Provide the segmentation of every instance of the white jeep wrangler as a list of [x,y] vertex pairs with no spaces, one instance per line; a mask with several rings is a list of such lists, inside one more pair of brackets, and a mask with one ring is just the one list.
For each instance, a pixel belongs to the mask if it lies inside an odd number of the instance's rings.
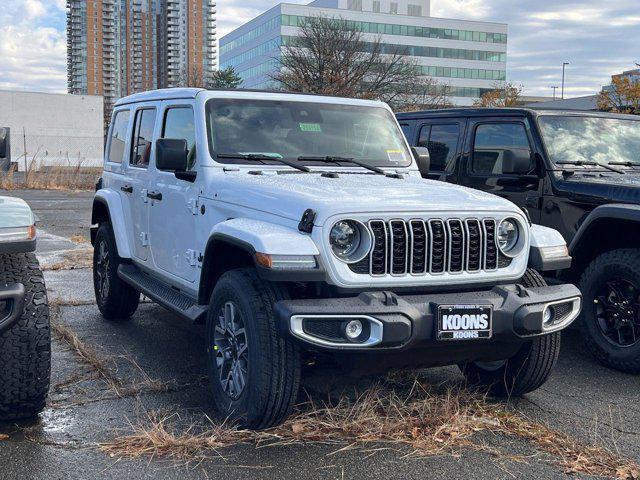
[[420,177],[419,166],[428,163],[428,153],[408,146],[389,107],[381,102],[263,92],[174,89],[141,93],[120,100],[115,107],[107,143],[103,177],[98,184],[93,207],[94,281],[98,307],[106,319],[128,320],[136,310],[141,293],[189,321],[206,323],[206,344],[213,397],[220,414],[252,429],[276,425],[286,417],[297,397],[302,362],[328,353],[344,364],[387,367],[459,365],[471,384],[490,388],[495,395],[520,395],[538,388],[546,381],[558,357],[561,331],[579,315],[582,295],[573,285],[548,286],[536,271],[566,268],[570,262],[564,239],[554,230],[532,225],[517,206],[496,196]]

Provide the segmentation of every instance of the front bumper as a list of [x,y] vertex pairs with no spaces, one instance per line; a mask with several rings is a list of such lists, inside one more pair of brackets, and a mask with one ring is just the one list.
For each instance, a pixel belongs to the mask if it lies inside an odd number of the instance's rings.
[[[283,333],[292,337],[306,348],[334,351],[403,351],[418,348],[426,348],[432,351],[463,350],[479,346],[481,350],[491,350],[500,345],[518,346],[533,337],[564,329],[577,317],[580,311],[582,298],[580,291],[572,284],[527,288],[520,285],[497,286],[490,290],[483,291],[452,293],[430,293],[418,295],[398,295],[386,291],[361,293],[358,297],[323,299],[287,300],[276,303],[276,310]],[[440,305],[479,305],[492,307],[492,329],[490,338],[457,340],[438,340],[437,312]],[[331,329],[331,321],[343,323],[353,318],[370,324],[369,335],[374,341],[349,342],[346,338],[338,341],[315,328],[311,332],[305,329],[305,322],[321,320]],[[546,308],[553,306],[564,306],[564,317],[559,317],[558,323],[544,326],[543,317]]]
[[22,315],[24,306],[25,292],[25,287],[21,284],[11,284],[13,285],[0,286],[0,333],[1,333],[10,328]]

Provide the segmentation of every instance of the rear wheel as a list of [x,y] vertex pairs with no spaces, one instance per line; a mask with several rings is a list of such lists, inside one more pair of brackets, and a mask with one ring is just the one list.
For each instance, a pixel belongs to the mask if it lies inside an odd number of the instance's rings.
[[243,269],[226,272],[218,282],[211,297],[207,321],[207,339],[208,367],[214,401],[221,417],[247,428],[259,429],[274,426],[282,422],[289,414],[297,396],[300,377],[300,353],[291,341],[279,334],[273,308],[276,302],[284,298],[284,292],[275,285],[260,279],[254,270]]
[[[36,415],[44,408],[50,381],[51,349],[49,311],[44,280],[37,259],[33,253],[25,254],[0,254],[0,286],[19,283],[24,285],[25,289],[24,309],[21,317],[7,330],[0,333],[0,421],[28,418]],[[3,310],[0,305],[0,319]]]
[[603,365],[628,373],[640,373],[640,249],[621,249],[604,253],[591,262],[580,279],[580,288],[584,297],[584,307],[582,313],[581,331],[587,347]]
[[138,308],[140,293],[118,277],[117,270],[122,261],[118,254],[112,227],[109,222],[103,222],[97,232],[94,244],[93,269],[93,275],[94,289],[97,305],[104,318],[111,320],[125,320],[130,318]]
[[[513,357],[502,361],[492,362],[468,362],[460,367],[468,382],[472,386],[488,389],[495,396],[519,396],[535,390],[542,386],[548,379],[557,361],[560,349],[561,332],[555,332],[550,334],[539,336],[525,343]],[[520,283],[527,287],[538,287],[547,285],[544,279],[534,270],[528,269]]]

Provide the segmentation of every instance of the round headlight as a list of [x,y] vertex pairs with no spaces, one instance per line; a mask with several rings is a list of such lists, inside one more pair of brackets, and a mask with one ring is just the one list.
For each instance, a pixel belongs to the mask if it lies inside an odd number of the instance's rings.
[[367,255],[371,244],[371,238],[365,226],[359,222],[351,220],[342,220],[335,223],[330,231],[329,240],[333,253],[341,260],[348,263],[354,263],[359,261]]
[[500,224],[498,228],[498,244],[500,249],[503,253],[507,253],[514,249],[518,241],[519,235],[519,230],[517,222],[512,219],[505,219]]

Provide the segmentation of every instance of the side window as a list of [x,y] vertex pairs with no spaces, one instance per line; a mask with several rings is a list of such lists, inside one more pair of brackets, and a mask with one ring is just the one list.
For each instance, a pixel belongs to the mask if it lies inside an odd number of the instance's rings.
[[400,124],[401,128],[406,139],[407,139],[410,144],[412,143],[411,135],[412,131],[411,125],[405,124]]
[[156,108],[150,108],[148,109],[142,109],[137,111],[135,117],[130,165],[143,168],[148,168],[149,163],[156,117]]
[[162,138],[179,139],[183,139],[187,141],[188,151],[188,169],[191,170],[195,164],[196,160],[195,133],[194,110],[189,106],[180,107],[171,107],[166,110],[162,132]]
[[116,113],[112,123],[109,151],[107,155],[108,162],[119,163],[123,162],[125,151],[126,137],[129,124],[130,112],[129,110],[124,110]]
[[503,174],[503,158],[505,150],[523,150],[529,152],[531,149],[524,125],[520,123],[502,123],[500,124],[480,124],[477,128],[475,134],[472,164],[472,169],[474,173],[487,175],[498,175]]
[[426,125],[421,128],[418,146],[424,147],[428,148],[430,156],[430,170],[437,171],[445,171],[448,165],[453,159],[457,151],[458,142],[460,133],[460,126],[457,124],[443,125]]

